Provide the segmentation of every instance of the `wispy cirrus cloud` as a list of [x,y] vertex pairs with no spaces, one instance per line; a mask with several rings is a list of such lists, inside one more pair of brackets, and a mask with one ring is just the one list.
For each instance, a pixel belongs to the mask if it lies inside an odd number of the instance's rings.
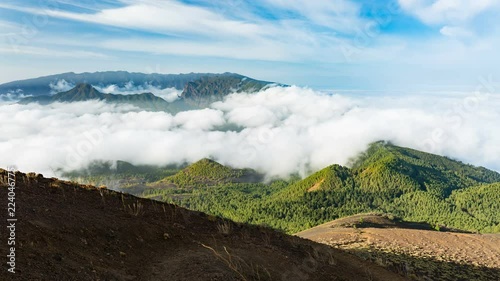
[[135,29],[175,36],[200,35],[215,37],[221,36],[252,37],[269,34],[269,30],[257,24],[222,18],[212,11],[195,6],[184,4],[178,1],[162,1],[162,2],[142,0],[131,2],[127,5],[113,8],[107,8],[91,13],[74,12],[57,9],[52,9],[42,10],[32,7],[28,7],[0,4],[0,8],[16,10],[33,14],[45,14],[52,17],[119,27]]
[[444,36],[460,40],[473,40],[480,41],[483,39],[477,34],[485,34],[489,29],[489,33],[498,33],[498,25],[481,23],[476,23],[478,19],[484,20],[488,18],[487,14],[497,14],[500,10],[500,2],[493,0],[442,0],[430,1],[408,0],[399,0],[400,5],[405,12],[417,18],[429,26],[435,26],[439,28],[439,32]]
[[460,24],[472,20],[483,12],[500,8],[500,2],[493,0],[436,0],[432,1],[412,0],[398,0],[402,8],[407,12],[414,15],[427,24]]
[[[0,44],[1,51],[15,56],[3,59],[10,63],[17,58],[29,59],[34,64],[46,65],[46,57],[50,56],[62,69],[66,58],[81,60],[67,65],[65,71],[88,71],[94,69],[119,69],[139,71],[161,64],[163,69],[178,69],[169,62],[191,61],[188,71],[215,72],[220,71],[220,64],[228,67],[222,71],[246,70],[244,74],[253,75],[265,72],[258,66],[266,63],[282,70],[271,77],[282,82],[293,84],[298,76],[309,85],[317,84],[335,86],[348,84],[363,87],[381,87],[399,80],[416,86],[429,83],[441,84],[450,83],[449,72],[460,72],[461,77],[468,76],[473,81],[478,75],[498,72],[491,63],[499,42],[500,27],[492,14],[499,6],[496,1],[488,0],[432,1],[398,0],[377,1],[333,0],[328,1],[272,0],[245,1],[237,0],[212,1],[204,0],[195,1],[181,0],[160,1],[142,0],[100,1],[80,2],[69,0],[51,2],[50,6],[40,6],[29,1],[6,1],[0,4],[0,13],[5,13],[6,30]],[[428,74],[435,70],[439,75],[433,74],[430,82]],[[5,72],[1,77],[9,77],[15,74]],[[436,64],[445,60],[447,68]],[[23,30],[33,32],[24,37]],[[28,23],[20,21],[21,17],[28,19]],[[370,71],[376,67],[383,71]],[[7,49],[20,50],[16,53]]]
[[337,32],[347,34],[353,34],[364,25],[368,23],[369,19],[364,18],[360,15],[361,11],[361,5],[353,1],[345,0],[321,1],[323,0],[300,1],[302,0],[261,0],[262,4],[266,4],[282,13],[293,12],[293,14],[287,18],[290,19],[296,19],[304,23],[302,24],[323,26],[332,30],[332,32]]
[[73,50],[70,52],[66,52],[60,49],[51,49],[47,48],[30,46],[22,45],[17,45],[13,46],[8,46],[0,47],[0,53],[9,54],[18,54],[31,55],[52,57],[65,58],[87,58],[108,59],[111,57],[102,53],[90,51],[82,50]]

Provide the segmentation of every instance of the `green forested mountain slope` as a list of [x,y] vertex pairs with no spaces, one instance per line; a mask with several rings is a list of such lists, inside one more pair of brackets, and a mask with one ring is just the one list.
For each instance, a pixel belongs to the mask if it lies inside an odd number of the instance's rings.
[[142,196],[173,202],[189,208],[228,218],[233,220],[258,224],[265,224],[291,233],[300,231],[316,225],[342,217],[365,212],[376,212],[391,213],[404,220],[430,223],[438,228],[443,227],[456,228],[469,231],[500,232],[500,174],[481,167],[475,167],[447,158],[381,142],[370,145],[366,152],[351,161],[351,168],[335,165],[331,165],[302,180],[296,177],[286,180],[278,180],[268,183],[258,182],[262,179],[252,170],[243,170],[230,168],[208,159],[204,159],[187,167],[175,174],[143,186]]
[[279,181],[269,185],[244,185],[228,184],[212,189],[208,192],[202,189],[197,190],[178,202],[186,206],[243,221],[254,223],[265,223],[289,232],[294,232],[341,217],[358,213],[372,211],[389,212],[406,220],[427,222],[433,224],[473,231],[498,231],[500,221],[494,214],[500,213],[500,200],[495,201],[498,184],[487,184],[500,181],[500,174],[480,167],[476,167],[443,157],[379,142],[371,145],[368,150],[352,162],[352,168],[333,165],[315,173],[305,179],[287,182]]
[[476,167],[469,165],[444,157],[406,148],[399,147],[381,142],[378,142],[371,145],[369,149],[356,160],[353,161],[353,171],[356,175],[360,188],[370,191],[390,190],[396,192],[423,190],[429,192],[442,198],[449,196],[452,190],[468,187],[482,183],[500,182],[500,174],[481,167]]
[[212,160],[205,158],[194,163],[183,169],[174,175],[165,178],[153,184],[155,186],[169,185],[176,188],[187,189],[215,186],[227,183],[250,182],[259,182],[263,178],[251,169],[235,169],[220,164]]
[[407,194],[395,199],[393,203],[387,205],[385,210],[410,221],[424,221],[436,225],[440,225],[449,226],[464,230],[500,233],[500,183],[480,185],[458,190],[452,192],[451,196],[443,200],[429,193],[421,191]]

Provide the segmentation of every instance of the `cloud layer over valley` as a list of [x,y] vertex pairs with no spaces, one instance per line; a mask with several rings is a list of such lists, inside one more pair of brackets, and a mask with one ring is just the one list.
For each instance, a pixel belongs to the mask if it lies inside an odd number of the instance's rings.
[[[118,106],[95,101],[65,104],[57,103],[45,106],[34,104],[25,105],[6,103],[0,104],[1,131],[0,140],[0,167],[15,165],[22,171],[36,171],[48,176],[56,176],[55,168],[70,170],[84,167],[94,160],[122,160],[137,164],[165,165],[175,163],[193,162],[205,157],[210,157],[222,163],[238,167],[253,168],[272,177],[283,177],[296,172],[304,175],[334,163],[344,164],[366,148],[369,143],[379,140],[389,140],[396,144],[452,157],[473,164],[500,171],[500,133],[496,122],[500,119],[500,96],[483,89],[468,93],[407,95],[403,96],[369,96],[341,94],[331,94],[298,87],[276,87],[254,94],[232,94],[223,102],[213,103],[209,109],[181,112],[174,116],[164,112],[148,112],[133,110],[132,106]],[[122,93],[128,89],[109,87],[99,90],[112,93]],[[174,96],[174,89],[164,94]]]
[[[93,85],[97,90],[103,93],[110,94],[118,94],[125,95],[147,93],[151,93],[162,98],[167,101],[171,102],[177,99],[181,95],[182,91],[174,88],[167,88],[163,89],[156,87],[149,83],[145,83],[140,85],[135,85],[133,81],[129,81],[122,87],[114,84],[102,85]],[[56,82],[49,83],[49,86],[51,90],[50,94],[55,94],[60,92],[64,92],[70,90],[75,87],[75,84],[68,82],[63,79],[61,79]],[[0,99],[5,96],[4,100],[7,100],[7,95],[0,95]],[[13,100],[12,98],[9,100]]]

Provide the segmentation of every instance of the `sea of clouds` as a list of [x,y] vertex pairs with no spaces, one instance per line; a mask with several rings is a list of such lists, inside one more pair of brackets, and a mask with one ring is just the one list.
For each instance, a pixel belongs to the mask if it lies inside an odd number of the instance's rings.
[[[293,86],[270,88],[255,94],[232,94],[222,102],[213,103],[210,108],[183,112],[174,115],[163,112],[146,112],[127,105],[114,105],[96,101],[64,104],[59,103],[43,106],[36,104],[23,105],[5,102],[0,103],[1,132],[0,137],[0,168],[15,165],[23,172],[35,171],[48,176],[57,176],[57,168],[72,170],[85,167],[94,160],[122,160],[137,164],[163,165],[196,161],[205,157],[239,168],[253,168],[271,177],[285,177],[293,172],[305,175],[334,163],[347,164],[350,159],[366,149],[372,141],[387,140],[396,144],[451,157],[469,163],[500,171],[500,110],[500,95],[485,89],[477,89],[468,93],[438,93],[387,95],[360,95],[328,93]],[[132,83],[128,89],[111,86],[98,89],[104,92],[119,93],[130,92],[135,87]],[[177,90],[167,89],[166,96],[179,95]]]

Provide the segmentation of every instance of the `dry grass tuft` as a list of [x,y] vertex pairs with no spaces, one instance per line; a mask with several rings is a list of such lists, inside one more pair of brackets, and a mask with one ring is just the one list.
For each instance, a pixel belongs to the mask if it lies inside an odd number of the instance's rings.
[[134,203],[127,205],[127,207],[128,213],[134,216],[138,216],[143,214],[144,212],[142,203],[140,201],[136,201],[136,203]]
[[[213,247],[208,246],[204,244],[200,244],[204,247],[212,251],[215,256],[220,260],[224,262],[231,270],[238,274],[241,279],[245,281],[250,280],[271,280],[271,276],[268,270],[258,265],[251,264],[247,264],[244,260],[237,256],[231,255],[225,246],[223,246],[224,252],[220,252],[216,251]],[[249,274],[245,274],[245,267],[249,272]]]
[[229,221],[225,221],[225,219],[222,223],[218,223],[217,225],[217,229],[219,233],[226,235],[230,235],[232,232],[232,225]]

